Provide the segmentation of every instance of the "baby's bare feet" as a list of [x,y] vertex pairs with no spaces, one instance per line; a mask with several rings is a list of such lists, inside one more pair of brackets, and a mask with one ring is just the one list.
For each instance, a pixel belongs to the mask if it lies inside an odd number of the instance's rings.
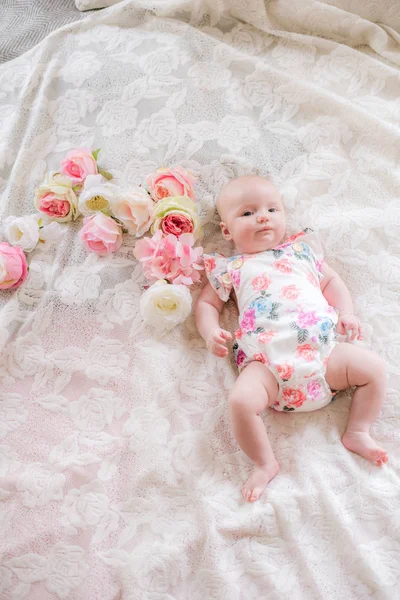
[[276,476],[279,471],[279,466],[275,459],[266,465],[258,466],[260,465],[255,466],[250,476],[243,486],[241,491],[244,499],[249,502],[253,502],[259,499],[268,483]]
[[375,463],[379,466],[381,466],[388,461],[388,457],[386,451],[378,446],[368,433],[364,432],[354,432],[346,431],[342,438],[343,445],[349,450],[360,455],[371,462]]

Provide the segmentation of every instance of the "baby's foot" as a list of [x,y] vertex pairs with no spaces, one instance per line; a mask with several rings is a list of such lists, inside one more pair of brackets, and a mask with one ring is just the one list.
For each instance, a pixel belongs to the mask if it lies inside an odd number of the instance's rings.
[[266,465],[260,466],[255,466],[250,476],[243,486],[241,491],[244,499],[249,502],[253,502],[259,499],[268,483],[276,476],[279,471],[279,466],[275,459]]
[[386,451],[378,446],[376,443],[367,432],[352,432],[346,431],[342,438],[342,442],[345,447],[351,451],[358,454],[371,462],[375,463],[379,466],[381,466],[388,461],[388,457]]

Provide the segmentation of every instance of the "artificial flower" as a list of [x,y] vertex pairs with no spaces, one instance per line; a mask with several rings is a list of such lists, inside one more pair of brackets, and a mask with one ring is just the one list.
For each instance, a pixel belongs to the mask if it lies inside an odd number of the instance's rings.
[[168,197],[183,196],[187,196],[192,199],[194,199],[194,195],[193,186],[196,180],[196,178],[180,166],[176,166],[175,168],[160,168],[154,173],[148,175],[147,182],[151,195],[156,202]]
[[66,222],[76,218],[79,214],[77,206],[77,198],[73,190],[73,182],[63,174],[50,172],[46,174],[45,181],[35,190],[35,204],[37,209],[48,216],[49,218],[54,219],[60,222]]
[[162,331],[169,330],[185,320],[191,312],[192,301],[190,292],[185,285],[170,284],[163,280],[159,280],[144,292],[140,300],[140,312],[145,323],[149,324]]
[[[176,227],[177,231],[181,229],[183,234],[192,232],[195,239],[202,237],[202,230],[199,218],[196,211],[196,205],[188,196],[177,196],[175,197],[169,197],[159,201],[155,206],[153,212],[153,216],[154,222],[152,226],[152,233],[160,229],[167,233],[172,233],[172,227]],[[189,228],[188,221],[191,223],[191,231],[185,230]],[[174,235],[178,235],[176,232]]]
[[26,258],[22,250],[19,246],[10,246],[8,243],[4,242],[0,244],[0,288],[1,290],[17,288],[27,277],[28,269]]
[[100,212],[109,216],[112,214],[111,205],[118,196],[120,190],[117,186],[107,181],[102,175],[98,174],[99,175],[88,175],[85,181],[79,197],[79,202],[78,207],[80,212],[85,216],[89,216]]
[[114,219],[99,212],[84,219],[84,224],[80,232],[80,237],[88,249],[100,255],[104,255],[112,252],[116,252],[120,247],[122,243],[122,233],[121,228]]
[[98,173],[97,163],[90,149],[82,147],[70,151],[60,165],[60,172],[72,180],[74,186],[83,184],[88,175],[94,175]]
[[31,252],[36,246],[39,241],[39,223],[40,215],[27,215],[20,217],[10,216],[5,219],[4,224],[4,233],[7,240],[12,246],[18,246],[25,252]]
[[163,279],[179,284],[189,285],[200,280],[200,275],[198,271],[203,269],[200,260],[203,250],[201,247],[193,248],[194,240],[192,234],[183,234],[178,238],[171,234],[164,236],[161,231],[157,231],[155,235],[151,238],[145,238],[136,243],[135,252],[135,257],[142,262],[145,276],[150,280]]
[[152,212],[154,203],[143,188],[137,186],[133,186],[127,190],[120,190],[111,200],[111,207],[114,217],[120,221],[123,227],[130,234],[140,238],[150,227],[152,222]]

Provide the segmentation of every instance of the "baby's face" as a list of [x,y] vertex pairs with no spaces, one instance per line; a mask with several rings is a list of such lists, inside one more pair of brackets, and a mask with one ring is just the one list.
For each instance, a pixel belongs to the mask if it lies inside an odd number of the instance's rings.
[[222,220],[221,225],[222,233],[226,239],[232,239],[238,251],[242,253],[253,254],[274,248],[283,240],[286,229],[286,221],[284,209],[279,192],[273,184],[267,180],[257,177],[242,177],[232,181],[222,190],[217,202],[218,209]]

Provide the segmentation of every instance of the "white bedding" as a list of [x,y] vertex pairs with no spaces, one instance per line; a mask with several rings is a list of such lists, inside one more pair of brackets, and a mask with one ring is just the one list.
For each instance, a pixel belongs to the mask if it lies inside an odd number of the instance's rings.
[[[395,599],[400,586],[399,389],[400,339],[400,205],[399,200],[400,6],[397,0],[368,1],[254,0],[127,0],[53,33],[32,51],[0,67],[0,156],[1,216],[33,212],[33,189],[72,146],[102,147],[101,163],[119,177],[137,183],[158,166],[182,164],[200,176],[196,188],[206,232],[204,248],[229,252],[218,232],[213,197],[231,177],[250,172],[272,173],[282,187],[292,232],[309,225],[323,236],[327,259],[347,282],[366,333],[366,344],[387,360],[390,390],[381,416],[373,428],[374,437],[390,452],[390,464],[381,470],[343,449],[340,441],[351,401],[346,393],[321,412],[298,415],[267,413],[264,419],[282,469],[258,504],[244,504],[239,491],[251,465],[232,438],[225,399],[236,375],[232,360],[218,361],[208,354],[192,320],[160,340],[141,324],[137,303],[145,280],[132,254],[133,240],[127,239],[119,254],[100,259],[85,252],[72,225],[56,251],[37,250],[31,255],[29,280],[15,294],[0,293],[0,339],[3,349],[0,361],[0,597],[5,600],[209,600],[292,600]],[[223,314],[232,329],[236,323],[232,305]]]

